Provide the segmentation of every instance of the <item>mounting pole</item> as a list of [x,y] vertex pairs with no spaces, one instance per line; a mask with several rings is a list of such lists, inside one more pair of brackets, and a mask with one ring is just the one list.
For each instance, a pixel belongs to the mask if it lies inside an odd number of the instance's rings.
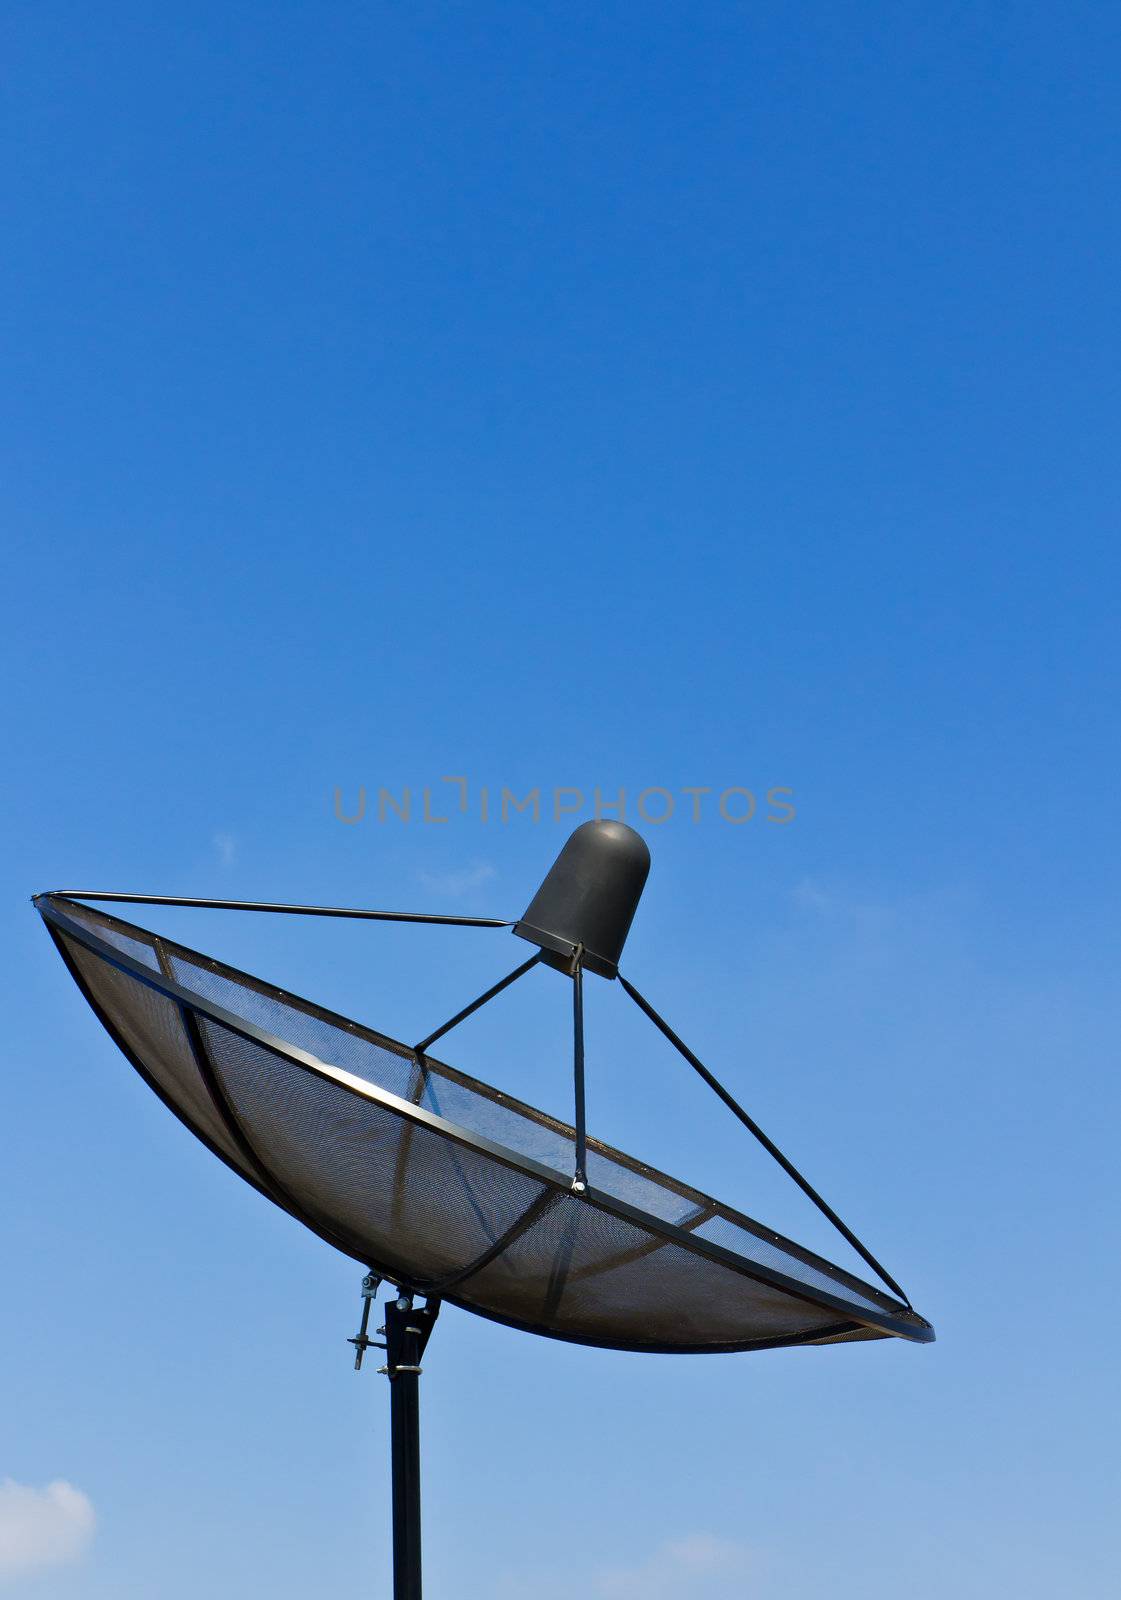
[[411,1295],[403,1292],[386,1306],[385,1331],[388,1360],[382,1371],[390,1380],[393,1550],[393,1600],[422,1600],[420,1451],[419,1428],[419,1390],[420,1362],[439,1309],[439,1300],[428,1302],[422,1310],[414,1307]]

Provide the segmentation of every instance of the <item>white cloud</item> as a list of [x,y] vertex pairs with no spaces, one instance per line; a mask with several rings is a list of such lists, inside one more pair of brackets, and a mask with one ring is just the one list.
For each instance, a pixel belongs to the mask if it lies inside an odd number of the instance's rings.
[[213,842],[221,866],[231,866],[236,858],[237,844],[235,839],[230,833],[220,832],[214,835]]
[[795,905],[804,910],[826,913],[833,908],[834,900],[817,882],[808,878],[802,878],[791,892],[791,898]]
[[749,1551],[744,1545],[705,1533],[695,1533],[679,1540],[664,1543],[648,1558],[636,1565],[602,1570],[593,1578],[593,1592],[604,1600],[729,1600],[743,1595],[742,1580],[748,1576],[752,1566]]
[[427,889],[450,898],[462,897],[493,879],[496,875],[494,866],[486,862],[476,862],[463,869],[442,874],[423,871],[419,873],[419,881]]
[[524,1573],[505,1572],[493,1593],[502,1600],[524,1600],[528,1594],[535,1600],[571,1600],[572,1595],[584,1595],[589,1600],[761,1600],[776,1593],[769,1570],[773,1563],[757,1551],[740,1542],[720,1538],[705,1532],[698,1532],[659,1544],[648,1556],[631,1564],[576,1569],[570,1566],[534,1573],[531,1582]]
[[84,1553],[94,1532],[96,1517],[91,1503],[86,1495],[64,1480],[55,1480],[41,1489],[25,1486],[11,1479],[0,1480],[0,1582],[34,1571],[75,1561]]

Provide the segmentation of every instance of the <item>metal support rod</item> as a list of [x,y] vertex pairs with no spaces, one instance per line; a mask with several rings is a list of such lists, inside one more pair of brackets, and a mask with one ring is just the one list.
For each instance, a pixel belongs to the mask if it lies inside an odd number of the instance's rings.
[[356,1346],[355,1361],[355,1371],[361,1370],[365,1349],[368,1344],[368,1330],[371,1306],[371,1300],[367,1297],[363,1302],[363,1306],[358,1334],[351,1342]]
[[584,1045],[582,966],[581,953],[577,952],[573,964],[574,1082],[575,1110],[574,1118],[575,1136],[575,1167],[574,1186],[579,1193],[587,1187],[586,1156],[585,1054]]
[[499,928],[514,926],[509,920],[448,915],[415,913],[264,902],[103,892],[65,890],[50,892],[52,896],[71,900],[274,913],[426,924]]
[[393,1600],[422,1600],[420,1444],[419,1425],[419,1391],[420,1361],[439,1308],[438,1300],[418,1310],[407,1295],[386,1304],[387,1367],[383,1369],[390,1380],[393,1555]]
[[381,1280],[375,1272],[369,1272],[362,1281],[362,1309],[359,1332],[356,1336],[347,1341],[355,1347],[354,1370],[360,1371],[363,1363],[365,1351],[372,1346],[386,1349],[385,1345],[369,1338],[368,1333],[370,1314]]
[[620,972],[619,980],[624,990],[658,1029],[801,1189],[897,1297],[911,1310],[911,1303],[903,1290],[829,1205],[695,1055],[635,987]]
[[539,951],[490,988],[442,1025],[414,1046],[416,1055],[422,1056],[434,1042],[452,1030],[460,1023],[508,987],[543,959]]

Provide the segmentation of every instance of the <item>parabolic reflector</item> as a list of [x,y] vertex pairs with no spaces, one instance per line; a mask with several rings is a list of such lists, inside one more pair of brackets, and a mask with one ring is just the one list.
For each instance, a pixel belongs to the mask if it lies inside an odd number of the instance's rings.
[[634,1351],[721,1352],[896,1336],[925,1343],[934,1337],[930,1324],[897,1299],[693,1188],[591,1138],[587,1139],[587,1189],[572,1191],[575,1129],[399,1041],[63,895],[42,895],[35,902],[83,995],[134,1067],[192,1132],[247,1181],[341,1251],[391,1282],[517,1328],[570,1341]]

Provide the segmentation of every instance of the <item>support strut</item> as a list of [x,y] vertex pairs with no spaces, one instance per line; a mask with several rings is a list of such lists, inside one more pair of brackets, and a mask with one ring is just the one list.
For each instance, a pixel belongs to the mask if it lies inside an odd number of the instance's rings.
[[542,960],[541,954],[537,953],[497,982],[439,1027],[430,1033],[413,1048],[419,1061],[432,1044],[456,1027],[525,974]]
[[635,987],[620,972],[619,981],[624,991],[789,1176],[906,1307],[913,1311],[911,1303],[904,1291],[840,1217],[720,1082],[715,1077]]
[[575,1171],[573,1185],[575,1191],[582,1194],[587,1188],[585,1061],[583,999],[583,946],[578,946],[573,957],[571,974],[573,982],[573,1036]]

